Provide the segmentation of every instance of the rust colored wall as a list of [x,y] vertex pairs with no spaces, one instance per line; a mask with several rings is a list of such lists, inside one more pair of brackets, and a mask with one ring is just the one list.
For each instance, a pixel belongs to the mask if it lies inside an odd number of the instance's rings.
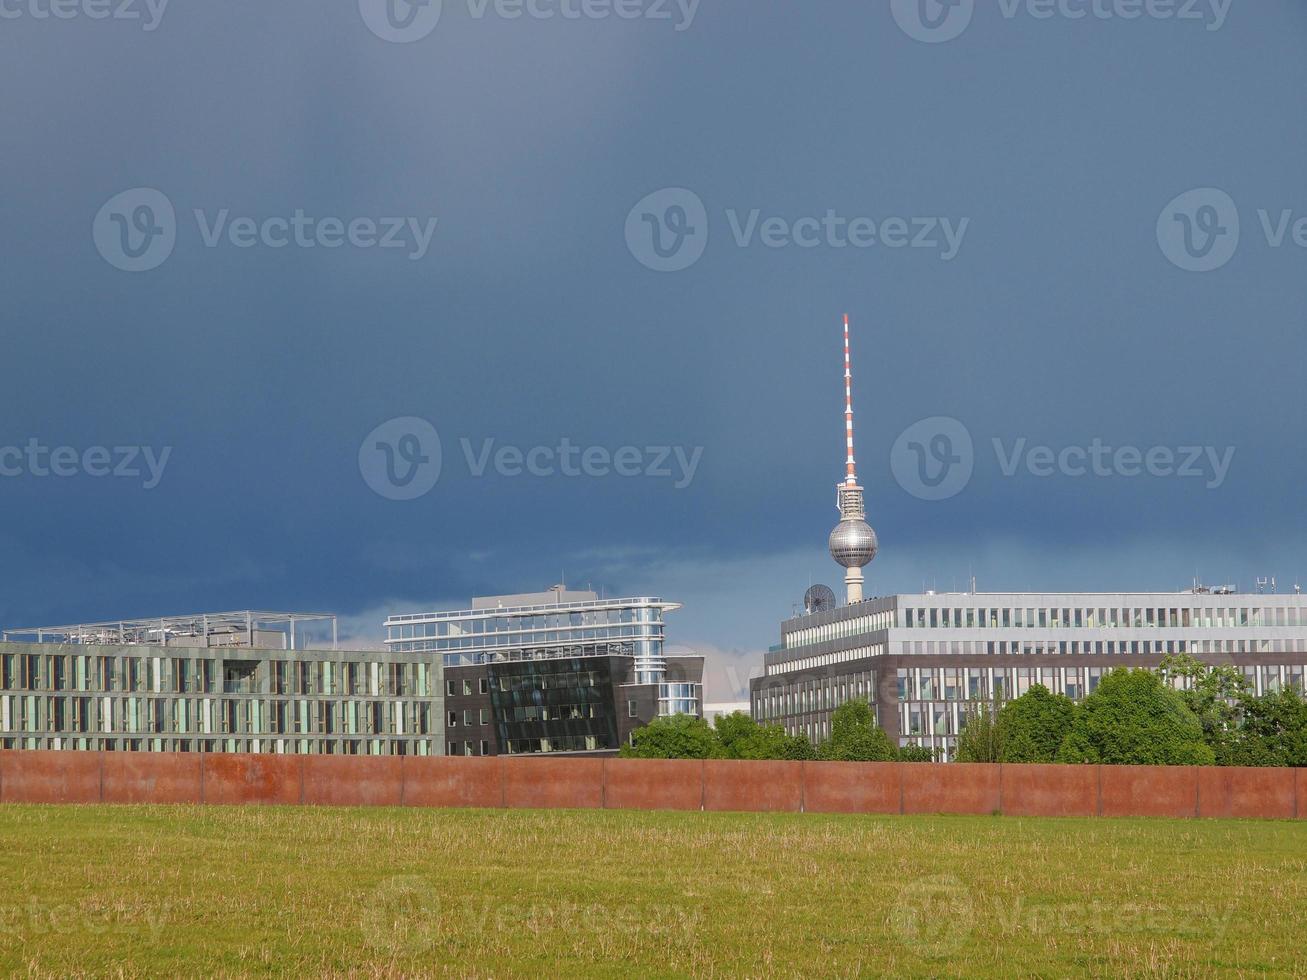
[[1203,768],[1198,771],[1198,815],[1202,817],[1250,818],[1269,817],[1288,819],[1295,817],[1295,770],[1252,768]]
[[1121,816],[1307,819],[1307,769],[1258,769],[802,762],[767,762],[515,757],[380,757],[0,751],[0,803],[131,803],[298,804],[374,806],[658,809],[763,812],[1006,814],[1016,816]]
[[698,760],[661,760],[609,759],[604,761],[605,771],[604,807],[615,809],[700,810],[703,800],[703,762]]
[[1100,772],[1102,799],[1101,816],[1193,817],[1197,815],[1198,785],[1198,768],[1190,767],[1102,766]]
[[208,754],[202,756],[202,801],[209,804],[297,804],[301,802],[303,757],[291,755],[245,754],[218,755]]
[[504,806],[516,808],[598,808],[603,806],[603,769],[605,760],[598,758],[534,758],[501,756]]
[[102,802],[129,804],[145,803],[196,804],[201,803],[201,756],[197,754],[177,753],[128,753],[112,752],[103,754],[102,767]]
[[1096,816],[1099,811],[1099,767],[1086,765],[1019,765],[1005,764],[1000,767],[1001,793],[1001,808],[1004,815],[1025,816]]
[[101,759],[99,753],[56,751],[0,751],[0,802],[46,804],[97,803],[101,801]]
[[773,761],[744,761],[708,760],[703,763],[703,797],[705,810],[759,812],[802,810],[803,796],[802,769],[804,763]]
[[403,790],[404,804],[408,806],[497,808],[503,806],[503,791],[500,762],[496,757],[403,757],[402,762]]
[[1000,766],[985,764],[960,764],[906,763],[901,765],[903,784],[903,812],[909,814],[938,813],[971,814],[989,814],[1000,810]]
[[803,763],[804,807],[807,812],[858,813],[900,813],[902,809],[902,791],[901,764],[895,763],[816,762]]
[[393,756],[319,756],[306,755],[302,757],[303,788],[302,799],[305,804],[359,806],[399,806],[403,801],[402,758]]

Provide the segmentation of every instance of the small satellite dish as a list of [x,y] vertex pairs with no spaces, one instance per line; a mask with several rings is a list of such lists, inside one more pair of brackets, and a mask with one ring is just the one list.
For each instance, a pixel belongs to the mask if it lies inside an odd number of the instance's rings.
[[836,607],[836,596],[832,589],[825,585],[819,584],[809,587],[804,596],[804,604],[806,612],[810,614],[827,611]]

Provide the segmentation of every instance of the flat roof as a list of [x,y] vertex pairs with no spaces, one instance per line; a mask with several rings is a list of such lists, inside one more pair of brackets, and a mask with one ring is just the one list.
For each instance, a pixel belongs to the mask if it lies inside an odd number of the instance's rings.
[[144,618],[8,629],[2,630],[2,637],[6,642],[16,637],[34,637],[40,640],[63,637],[66,642],[87,642],[87,637],[117,637],[120,642],[138,642],[152,634],[195,636],[206,636],[230,630],[292,629],[300,623],[331,622],[334,644],[337,616],[332,613],[259,610],[239,610]]
[[656,607],[669,611],[681,608],[681,603],[666,601],[659,597],[630,597],[613,599],[595,599],[572,602],[559,602],[513,606],[476,607],[469,609],[397,615],[387,617],[384,626],[451,619],[478,618],[489,618],[502,615],[529,614],[543,614],[551,612],[592,610],[629,607]]

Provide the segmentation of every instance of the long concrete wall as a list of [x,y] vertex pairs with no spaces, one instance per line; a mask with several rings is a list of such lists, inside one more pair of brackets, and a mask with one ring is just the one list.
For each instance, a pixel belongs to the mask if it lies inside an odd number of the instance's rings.
[[1307,818],[1307,769],[1280,769],[803,762],[676,761],[581,758],[501,757],[495,758],[388,757],[0,751],[0,803],[90,804],[103,803],[257,804],[519,808],[584,808],[902,814],[1000,814],[1027,816],[1116,816]]

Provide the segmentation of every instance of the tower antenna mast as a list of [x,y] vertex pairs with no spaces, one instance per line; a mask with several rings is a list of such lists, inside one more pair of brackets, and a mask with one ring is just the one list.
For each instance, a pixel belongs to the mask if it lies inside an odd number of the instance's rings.
[[852,486],[857,485],[854,445],[854,429],[851,384],[850,324],[849,314],[844,314],[844,369],[846,445],[847,451],[845,484]]

